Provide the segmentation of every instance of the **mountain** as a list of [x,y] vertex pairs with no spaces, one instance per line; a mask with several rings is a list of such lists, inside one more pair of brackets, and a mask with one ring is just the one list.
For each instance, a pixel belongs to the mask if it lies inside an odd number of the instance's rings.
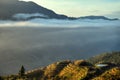
[[112,52],[110,53],[105,53],[92,57],[89,59],[88,58],[88,62],[92,63],[93,64],[100,63],[101,62],[108,63],[112,63],[110,62],[117,64],[119,64],[120,66],[120,52]]
[[0,0],[0,19],[4,20],[8,19],[13,20],[27,20],[37,18],[52,19],[52,18],[57,19],[67,19],[71,20],[82,19],[89,19],[93,20],[96,19],[111,20],[118,20],[117,18],[115,19],[110,19],[106,17],[102,16],[92,16],[78,17],[79,18],[74,17],[70,17],[63,15],[57,14],[53,11],[43,7],[35,3],[30,1],[31,2],[27,2],[15,0]]
[[[71,61],[69,60],[56,62],[45,67],[36,69],[30,71],[24,72],[24,70],[25,70],[23,66],[21,67],[20,72],[19,74],[8,76],[1,77],[1,80],[119,80],[120,78],[120,65],[115,62],[113,63],[109,62],[108,64],[108,58],[109,57],[111,59],[116,60],[120,58],[120,56],[117,54],[120,54],[120,52],[116,52],[112,53],[103,55],[102,56],[101,58],[104,59],[102,58],[102,57],[108,55],[109,55],[111,56],[106,57],[107,59],[105,59],[103,60],[106,60],[107,61],[103,62],[97,64],[93,64],[85,60],[79,60]],[[116,59],[115,57],[116,55]],[[106,62],[107,62],[106,64],[105,62]],[[96,58],[97,60],[97,57]],[[120,64],[120,61],[119,62]]]
[[[0,0],[0,19],[14,19],[13,16],[17,14],[22,14],[20,13],[25,14],[31,14],[40,13],[40,14],[48,16],[48,18],[64,19],[65,19],[69,18],[68,17],[64,15],[59,15],[54,12],[51,10],[45,8],[33,2],[27,2],[15,0]],[[41,18],[39,17],[44,17],[42,16],[33,16],[28,18],[31,18],[29,19],[36,17]]]
[[120,20],[117,18],[111,19],[104,16],[85,16],[83,17],[79,17],[79,19],[89,19],[94,20],[98,19],[107,20],[113,21],[114,20]]

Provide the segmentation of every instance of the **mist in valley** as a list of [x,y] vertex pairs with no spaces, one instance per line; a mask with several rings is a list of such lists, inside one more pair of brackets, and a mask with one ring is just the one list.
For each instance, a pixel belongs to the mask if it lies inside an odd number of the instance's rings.
[[57,61],[66,60],[70,59],[71,60],[82,59],[86,59],[92,56],[105,52],[116,51],[120,50],[120,25],[119,21],[94,20],[93,21],[89,20],[78,20],[74,21],[68,20],[54,20],[56,19],[51,20],[47,20],[41,19],[42,20],[35,19],[34,20],[26,21],[25,22],[21,21],[0,21],[0,75],[13,73],[17,73],[21,65],[24,65],[27,70],[36,69],[34,68],[42,67]]

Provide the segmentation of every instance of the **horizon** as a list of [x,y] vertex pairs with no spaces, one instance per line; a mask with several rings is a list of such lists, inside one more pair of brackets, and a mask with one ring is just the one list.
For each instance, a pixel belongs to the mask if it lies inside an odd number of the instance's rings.
[[[63,0],[20,0],[23,1],[32,1],[44,7],[52,10],[56,13],[58,14],[62,14],[72,17],[77,17],[88,16],[92,15],[99,16],[105,16],[111,18],[120,18],[120,14],[119,16],[120,12],[119,8],[120,6],[120,0],[89,0],[85,1],[81,0],[71,0],[67,1]],[[77,6],[77,8],[76,8],[72,6]]]

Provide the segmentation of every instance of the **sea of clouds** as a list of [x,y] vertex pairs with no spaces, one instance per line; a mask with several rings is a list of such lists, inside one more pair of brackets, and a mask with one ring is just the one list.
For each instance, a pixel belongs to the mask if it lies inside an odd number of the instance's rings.
[[[94,55],[96,55],[103,52],[116,51],[120,50],[120,30],[119,25],[120,27],[120,22],[119,20],[115,21],[101,20],[89,20],[85,19],[73,20],[68,20],[48,19],[36,19],[38,18],[26,21],[18,21],[4,20],[0,20],[0,75],[3,74],[8,74],[17,73],[19,69],[20,66],[23,65],[25,66],[26,70],[32,70],[32,69],[45,66],[54,62],[68,59],[70,60],[85,59]],[[21,16],[31,17],[31,15],[28,15],[20,14],[18,18]],[[45,15],[35,14],[37,16],[43,16]],[[14,28],[16,27],[23,27],[21,28]],[[44,28],[39,28],[40,27],[46,27]],[[38,27],[37,28],[33,28],[34,27]],[[28,28],[31,27],[33,27],[32,28]]]
[[[59,20],[57,19],[47,19],[35,18],[37,19],[33,19],[26,21],[18,21],[4,20],[0,20],[0,27],[64,27],[68,28],[83,27],[89,27],[87,26],[92,27],[100,27],[104,26],[102,27],[107,26],[105,27],[109,26],[107,27],[112,26],[119,26],[120,24],[120,20],[111,21],[107,20],[99,19],[94,20],[86,19],[82,19],[74,20],[62,19],[64,20],[60,19]],[[28,18],[34,16],[48,17],[48,16],[41,14],[35,13],[37,14],[17,14],[12,17],[19,19]]]

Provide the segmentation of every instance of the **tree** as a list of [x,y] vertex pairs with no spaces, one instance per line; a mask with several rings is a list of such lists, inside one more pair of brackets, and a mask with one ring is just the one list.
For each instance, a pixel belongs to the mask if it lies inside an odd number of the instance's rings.
[[4,80],[3,79],[0,75],[0,80]]
[[25,70],[24,66],[22,66],[19,72],[19,76],[21,76],[21,77],[25,75]]
[[1,76],[0,75],[0,80],[2,80]]

